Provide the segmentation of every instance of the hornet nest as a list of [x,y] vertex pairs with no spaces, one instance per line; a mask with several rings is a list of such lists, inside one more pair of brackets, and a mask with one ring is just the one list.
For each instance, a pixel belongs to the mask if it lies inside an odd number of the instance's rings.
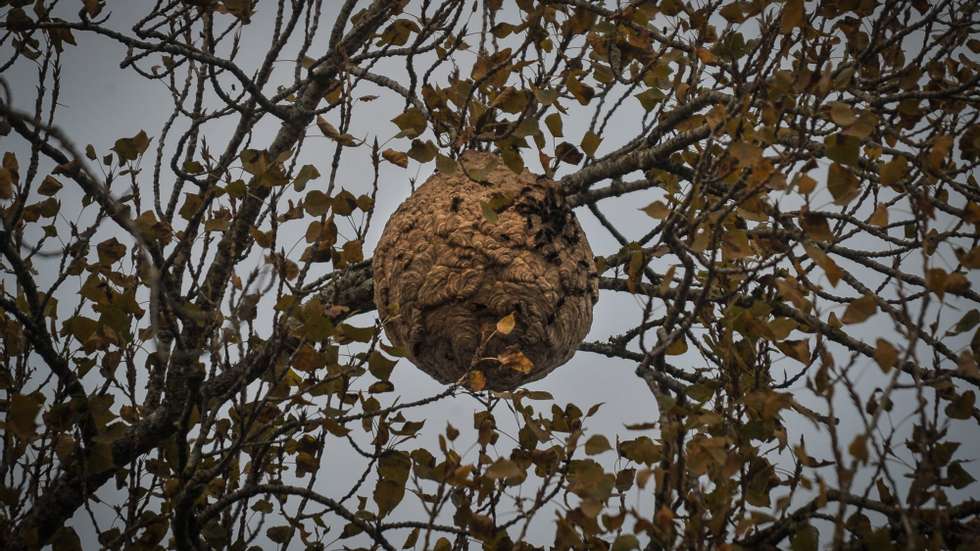
[[469,150],[454,173],[435,173],[399,207],[386,225],[373,258],[374,298],[388,338],[420,369],[446,385],[457,381],[472,369],[483,372],[489,390],[508,390],[541,378],[570,359],[590,328],[593,305],[598,297],[598,277],[591,249],[577,220],[555,181],[523,171],[518,175],[505,166],[496,155]]

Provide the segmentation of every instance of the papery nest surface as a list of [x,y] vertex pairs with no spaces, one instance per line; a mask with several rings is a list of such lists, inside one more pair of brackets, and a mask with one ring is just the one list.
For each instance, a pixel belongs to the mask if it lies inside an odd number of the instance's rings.
[[541,378],[571,358],[591,327],[593,306],[598,297],[598,277],[593,255],[584,233],[555,182],[525,170],[515,174],[494,154],[471,151],[464,153],[453,173],[435,173],[398,208],[386,225],[373,257],[374,297],[387,337],[420,369],[444,384],[455,382],[472,370],[482,372],[488,389],[505,391]]

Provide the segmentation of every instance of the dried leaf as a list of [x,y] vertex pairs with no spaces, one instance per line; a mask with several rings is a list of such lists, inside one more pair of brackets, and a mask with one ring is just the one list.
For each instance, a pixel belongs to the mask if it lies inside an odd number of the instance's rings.
[[502,367],[512,369],[523,374],[529,374],[533,369],[533,362],[519,350],[509,350],[497,356],[497,358]]
[[844,127],[850,126],[857,121],[857,117],[849,105],[841,102],[836,102],[831,105],[831,119],[838,125]]
[[955,336],[971,330],[980,322],[980,310],[974,308],[967,312],[946,334],[946,336]]
[[493,480],[512,478],[517,477],[523,474],[523,472],[519,466],[513,461],[505,459],[498,459],[485,471],[485,476]]
[[42,182],[37,191],[40,194],[46,196],[52,196],[62,189],[62,184],[56,179],[51,176],[46,176]]
[[643,208],[641,210],[654,219],[665,219],[669,216],[670,212],[669,208],[661,201],[657,200]]
[[889,341],[879,338],[876,340],[876,348],[874,354],[874,359],[883,372],[887,373],[896,366],[899,352]]
[[397,151],[393,149],[385,149],[382,153],[382,157],[389,162],[402,168],[407,168],[408,164],[408,155],[404,152]]
[[849,203],[859,195],[860,191],[860,183],[857,177],[846,167],[839,163],[833,163],[828,170],[827,186],[837,205],[845,205]]
[[352,135],[346,133],[342,133],[337,129],[323,117],[318,115],[316,121],[318,127],[323,135],[345,146],[355,146],[360,144]]
[[852,301],[847,307],[841,321],[846,324],[854,324],[863,322],[876,313],[877,309],[877,304],[874,296],[870,295],[866,295]]
[[879,179],[881,184],[887,186],[893,186],[902,180],[905,176],[907,172],[908,166],[907,159],[903,156],[897,156],[887,163],[883,164],[879,170]]
[[468,373],[467,380],[467,387],[474,392],[479,392],[485,388],[487,383],[486,378],[483,372],[479,370],[473,370]]
[[590,131],[585,133],[585,134],[580,145],[583,152],[589,157],[593,157],[597,149],[601,142],[601,138],[597,135]]
[[596,455],[612,449],[612,448],[606,436],[599,434],[594,434],[586,441],[585,450],[587,455]]
[[502,335],[508,335],[512,332],[515,327],[516,323],[515,313],[513,312],[502,318],[497,322],[496,327],[497,332]]
[[32,395],[26,395],[15,394],[9,398],[8,408],[6,414],[6,427],[23,440],[29,440],[35,434],[35,419],[41,408],[42,402],[38,400]]
[[555,137],[563,137],[563,126],[561,117],[559,113],[552,113],[545,117],[545,123],[550,133]]
[[426,127],[426,120],[424,114],[418,109],[413,107],[391,120],[397,125],[401,131],[398,136],[403,137],[413,138],[418,136],[424,132]]
[[880,227],[887,226],[889,218],[887,207],[883,204],[879,204],[867,221],[868,224]]
[[804,21],[804,4],[803,0],[790,0],[784,5],[780,20],[780,32],[783,34],[789,34],[794,29],[803,25]]

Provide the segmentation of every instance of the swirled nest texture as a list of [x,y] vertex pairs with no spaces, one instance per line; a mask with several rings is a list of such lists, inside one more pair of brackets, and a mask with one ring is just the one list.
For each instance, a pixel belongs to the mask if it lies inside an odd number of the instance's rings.
[[[598,297],[598,280],[593,255],[584,233],[554,181],[524,171],[517,175],[493,154],[470,151],[461,156],[461,166],[452,173],[435,173],[399,207],[386,225],[373,258],[374,296],[387,336],[419,368],[444,384],[454,383],[472,369],[482,372],[489,390],[508,390],[541,378],[571,358],[591,327],[593,306]],[[508,334],[496,331],[498,322],[512,314],[516,324]]]

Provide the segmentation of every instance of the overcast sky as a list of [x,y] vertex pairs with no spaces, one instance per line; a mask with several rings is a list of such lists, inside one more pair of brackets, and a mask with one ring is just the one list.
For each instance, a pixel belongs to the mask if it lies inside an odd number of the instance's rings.
[[[126,49],[107,39],[75,32],[78,46],[67,48],[63,57],[61,97],[56,123],[82,147],[90,143],[101,153],[107,152],[117,138],[131,136],[144,129],[150,137],[157,136],[173,104],[165,87],[118,68]],[[605,404],[587,425],[589,431],[632,438],[638,435],[624,429],[625,424],[657,420],[656,402],[643,382],[634,375],[635,364],[580,352],[570,362],[528,388],[551,392],[557,404],[577,403],[583,410],[600,401]],[[467,450],[464,438],[476,439],[471,429],[473,412],[481,408],[473,398],[462,395],[408,412],[409,419],[426,419],[426,426],[416,445],[435,446],[436,437],[449,421],[464,431],[456,449]],[[384,162],[375,219],[364,251],[369,255],[389,215],[409,193],[411,177],[421,183],[434,169],[433,163],[420,167],[413,161],[407,171]],[[357,106],[350,134],[384,142],[399,131],[390,120],[404,109],[403,101],[367,83],[358,88],[358,95],[379,94],[381,99]],[[643,300],[624,293],[603,292],[588,339],[601,341],[633,327],[642,316]],[[601,208],[629,238],[640,238],[656,223],[638,209],[661,197],[662,191],[652,190],[602,202]],[[330,439],[324,457],[325,475],[320,477],[317,489],[326,495],[344,494],[363,465],[342,440]],[[264,52],[272,33],[267,7],[261,7],[246,31],[238,62],[249,74]],[[401,402],[437,394],[443,387],[402,359],[392,375]],[[598,153],[609,152],[635,135],[644,112],[637,101],[630,99],[610,124]],[[13,90],[13,105],[20,110],[32,110],[36,89],[36,66],[23,58],[2,76]],[[338,184],[357,195],[371,189],[367,146],[344,153]],[[802,417],[790,412],[785,415],[793,444],[804,434],[809,452],[826,458],[827,436]],[[577,212],[596,255],[609,255],[620,247],[584,207]],[[301,164],[311,163],[326,175],[334,147],[311,126],[310,138],[301,154]],[[957,458],[980,457],[980,440],[971,421],[952,422],[952,440],[964,442]],[[142,2],[110,2],[111,26],[126,31],[147,6]],[[878,367],[861,357],[858,380],[863,396],[886,383]],[[867,341],[893,332],[889,321],[879,314],[875,319],[847,330]],[[572,105],[564,124],[566,140],[578,144],[590,120]],[[837,409],[842,419],[842,441],[847,442],[860,425],[848,397],[841,397]],[[206,126],[205,135],[213,150],[220,150],[231,129],[227,122]],[[554,535],[549,516],[543,515],[529,536],[533,543],[544,544]],[[280,244],[300,243],[307,224],[298,222],[282,226]],[[95,208],[79,211],[74,192],[65,196],[65,215],[91,219]],[[822,412],[826,408],[805,389],[802,381],[792,390],[798,400]],[[71,292],[78,288],[79,282],[69,282],[59,297],[62,315],[74,309]],[[265,147],[279,126],[271,119],[255,137],[254,147]],[[706,365],[692,352],[671,361],[680,368],[693,369]],[[404,76],[404,66],[382,62],[373,71],[397,78]],[[903,418],[910,404],[899,401],[891,419],[910,430],[911,422]],[[0,149],[26,153],[23,143],[11,136],[2,139]],[[83,539],[94,537],[82,512],[73,522]],[[792,375],[801,366],[790,360],[778,362],[775,377],[779,380],[783,367]],[[408,497],[395,518],[411,518],[417,509]],[[294,67],[286,59],[276,69],[283,82],[289,81]],[[40,279],[48,282],[55,275],[56,264],[40,265]],[[474,55],[460,52],[458,63],[467,69]],[[532,171],[540,168],[532,153],[524,157]],[[98,241],[118,233],[107,223]],[[142,161],[147,181],[154,160],[150,157]],[[354,319],[363,326],[373,322],[373,313]],[[403,140],[389,142],[388,147],[408,149]],[[325,13],[322,27],[330,28],[334,17]],[[508,427],[508,415],[497,415],[501,427]],[[337,2],[326,0],[324,10],[335,11]],[[510,442],[502,441],[499,452],[509,453]],[[364,485],[359,495],[370,495],[372,484]],[[950,319],[960,318],[955,306],[950,308]],[[313,46],[314,57],[322,51],[322,42]],[[517,21],[512,12],[499,20]],[[73,19],[74,3],[64,18]],[[325,185],[323,177],[309,186]],[[152,201],[147,188],[144,205]],[[95,382],[92,374],[85,382],[91,386]],[[351,229],[338,223],[341,233]],[[967,466],[979,478],[976,466]],[[382,401],[395,399],[390,393]]]

